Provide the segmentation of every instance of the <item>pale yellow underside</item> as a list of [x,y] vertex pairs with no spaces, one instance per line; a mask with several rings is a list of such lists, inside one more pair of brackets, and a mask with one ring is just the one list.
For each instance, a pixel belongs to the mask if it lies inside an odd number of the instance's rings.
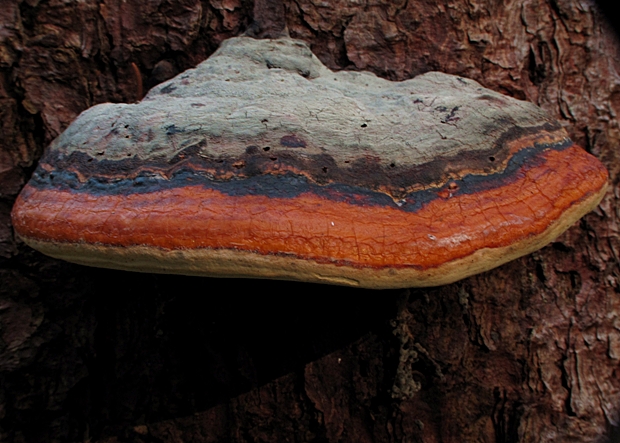
[[317,262],[313,260],[291,256],[273,255],[264,255],[246,251],[225,249],[169,250],[146,246],[124,247],[74,243],[56,243],[27,238],[22,239],[30,246],[50,256],[83,265],[141,272],[176,274],[198,276],[291,280],[377,289],[438,286],[451,283],[475,274],[486,271],[542,248],[556,238],[599,203],[606,191],[604,186],[600,191],[581,201],[565,212],[562,217],[540,235],[529,237],[506,247],[479,250],[467,257],[455,260],[434,268],[423,270],[411,268],[390,268],[378,269]]

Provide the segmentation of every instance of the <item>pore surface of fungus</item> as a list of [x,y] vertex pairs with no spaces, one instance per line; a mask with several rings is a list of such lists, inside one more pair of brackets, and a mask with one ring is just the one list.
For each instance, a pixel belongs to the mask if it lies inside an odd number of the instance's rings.
[[15,231],[29,245],[51,256],[86,265],[150,272],[287,279],[377,288],[441,285],[490,269],[546,245],[599,203],[606,189],[607,173],[599,161],[571,142],[562,127],[537,106],[498,94],[469,79],[433,72],[400,82],[387,81],[369,73],[329,71],[302,42],[290,39],[258,40],[242,37],[225,41],[215,54],[202,64],[151,90],[139,104],[102,104],[85,111],[52,143],[17,201],[12,214]]

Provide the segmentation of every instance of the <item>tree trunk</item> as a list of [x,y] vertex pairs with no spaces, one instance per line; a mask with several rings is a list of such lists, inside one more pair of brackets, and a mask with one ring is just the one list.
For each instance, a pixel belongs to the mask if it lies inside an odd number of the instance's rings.
[[[1,0],[0,11],[0,242],[0,442],[70,441],[113,442],[282,442],[596,442],[613,441],[620,418],[620,303],[618,217],[620,66],[618,42],[594,3],[588,0],[527,0],[498,2],[490,0],[297,1],[240,0],[80,1]],[[84,109],[101,102],[133,102],[141,97],[140,83],[147,89],[207,58],[223,40],[246,32],[260,37],[285,34],[305,41],[330,69],[366,70],[392,80],[404,80],[433,69],[472,78],[489,88],[537,104],[561,121],[576,142],[601,159],[610,170],[611,186],[601,205],[547,248],[494,270],[448,286],[423,290],[375,291],[274,281],[225,280],[126,273],[71,265],[40,255],[15,239],[10,225],[10,208],[46,145]],[[315,296],[299,296],[309,289]]]

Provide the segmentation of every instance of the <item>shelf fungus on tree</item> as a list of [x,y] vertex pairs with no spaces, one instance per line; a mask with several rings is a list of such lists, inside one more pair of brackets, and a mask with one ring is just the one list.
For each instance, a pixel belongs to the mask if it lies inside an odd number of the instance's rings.
[[469,79],[431,71],[407,81],[393,82],[362,72],[333,72],[324,67],[304,43],[291,39],[259,40],[243,37],[226,40],[215,54],[202,64],[154,88],[138,104],[102,104],[85,111],[53,142],[15,204],[12,216],[16,232],[27,244],[48,255],[81,264],[137,271],[211,276],[285,279],[376,288],[442,285],[487,270],[545,246],[598,204],[607,188],[607,172],[598,160],[572,143],[560,125],[535,105],[498,94]]

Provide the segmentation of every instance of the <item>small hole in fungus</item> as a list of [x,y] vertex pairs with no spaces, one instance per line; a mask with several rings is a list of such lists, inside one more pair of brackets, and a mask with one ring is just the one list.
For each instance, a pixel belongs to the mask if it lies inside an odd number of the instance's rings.
[[86,161],[88,162],[92,162],[93,160],[94,159],[90,158]]
[[496,161],[495,160],[495,157],[491,156],[490,158],[489,156],[489,160],[492,162]]
[[129,135],[126,135],[125,138],[129,138]]
[[130,126],[128,124],[123,127],[126,129]]
[[393,164],[392,162],[389,166],[391,167],[389,168],[394,168],[395,166],[394,162]]
[[262,149],[266,152],[267,152],[271,149],[270,148],[269,146],[265,147]]
[[270,157],[270,160],[275,161],[277,160],[277,157]]
[[344,163],[347,164],[351,162],[349,160],[345,160]]
[[328,169],[327,167],[323,167],[322,170],[324,173],[327,173]]
[[367,125],[368,124],[364,123],[360,126],[363,128],[367,127]]

